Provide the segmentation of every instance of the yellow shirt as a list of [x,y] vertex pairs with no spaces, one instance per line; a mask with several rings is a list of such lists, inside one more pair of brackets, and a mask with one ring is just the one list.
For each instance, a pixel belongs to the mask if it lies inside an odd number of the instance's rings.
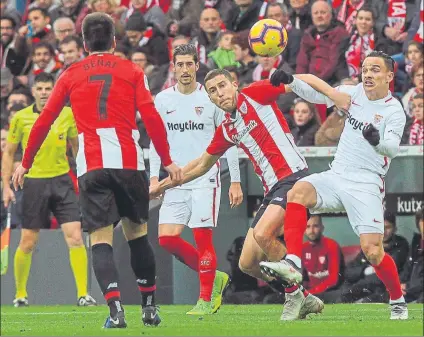
[[[64,107],[59,116],[52,126],[47,136],[35,158],[33,165],[26,176],[30,178],[50,178],[66,174],[70,168],[66,154],[67,150],[67,139],[77,137],[78,133],[72,111],[70,107]],[[21,143],[24,152],[27,145],[30,132],[35,122],[39,116],[39,113],[35,112],[35,104],[21,110],[14,115],[11,121],[7,139],[8,142],[16,144]]]

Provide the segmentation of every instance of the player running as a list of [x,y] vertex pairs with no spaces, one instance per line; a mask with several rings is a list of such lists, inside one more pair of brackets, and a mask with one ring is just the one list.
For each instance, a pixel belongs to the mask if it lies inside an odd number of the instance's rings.
[[[27,286],[32,260],[32,253],[37,243],[40,229],[49,228],[51,223],[50,214],[53,213],[61,227],[64,235],[65,241],[69,248],[69,257],[77,288],[77,305],[82,306],[96,305],[95,301],[87,292],[88,271],[87,262],[87,254],[82,237],[79,207],[72,180],[68,173],[70,169],[66,154],[68,141],[71,145],[74,157],[78,149],[78,135],[72,111],[69,107],[65,107],[59,111],[59,117],[53,125],[42,148],[34,160],[34,164],[26,177],[22,203],[22,226],[20,242],[14,256],[14,271],[16,290],[15,300],[13,302],[15,307],[28,306]],[[40,73],[35,78],[32,88],[32,93],[35,99],[35,103],[16,113],[12,118],[2,162],[3,199],[6,209],[11,201],[15,201],[15,196],[10,184],[13,168],[14,157],[19,145],[26,151],[27,143],[31,129],[38,118],[52,92],[54,84],[54,78],[51,74]]]
[[[217,226],[221,191],[219,161],[218,160],[207,173],[194,181],[172,189],[166,192],[164,198],[159,217],[159,244],[190,268],[198,272],[200,283],[200,295],[196,306],[186,314],[192,315],[202,315],[214,313],[219,309],[222,301],[222,294],[229,280],[228,274],[216,270],[217,261],[213,241],[212,229]],[[175,48],[173,52],[173,64],[177,84],[159,93],[155,99],[155,104],[167,127],[168,140],[173,158],[179,166],[185,165],[202,154],[212,139],[216,128],[224,120],[224,112],[216,107],[209,99],[203,86],[196,82],[196,72],[199,67],[197,51],[194,45],[186,44]],[[231,207],[238,206],[242,201],[243,195],[241,191],[239,165],[237,148],[233,147],[226,153],[231,177],[231,185],[229,191],[229,196]],[[151,143],[150,150],[150,165],[151,187],[154,188],[159,182],[160,159]],[[185,226],[191,227],[197,248],[180,237]]]
[[[305,318],[307,314],[321,312],[323,305],[322,301],[310,294],[300,286],[289,284],[283,286],[281,282],[265,275],[260,271],[259,262],[266,260],[279,261],[285,254],[285,247],[281,241],[282,227],[284,221],[286,202],[286,195],[296,181],[307,175],[307,164],[295,144],[286,121],[275,102],[279,95],[285,93],[285,87],[273,87],[268,80],[256,82],[238,92],[237,83],[233,82],[231,75],[225,70],[213,70],[205,77],[205,86],[211,100],[220,108],[227,112],[226,119],[217,129],[213,139],[206,151],[198,158],[186,165],[183,170],[185,176],[182,182],[186,183],[203,175],[212,167],[224,152],[235,145],[243,149],[253,164],[256,172],[263,184],[265,196],[262,204],[247,234],[239,262],[240,269],[245,273],[269,283],[271,287],[287,295],[281,320],[294,320],[300,318]],[[153,196],[173,186],[169,179],[160,183],[156,189],[151,191]]]
[[280,262],[262,262],[261,267],[268,275],[277,276],[289,282],[302,282],[301,264],[302,242],[307,222],[307,208],[311,209],[313,213],[346,211],[352,228],[359,237],[362,250],[374,268],[376,274],[385,285],[390,295],[391,320],[408,319],[408,310],[403,295],[396,266],[392,258],[384,252],[383,245],[384,223],[383,214],[384,178],[388,171],[391,160],[397,155],[406,120],[404,111],[400,103],[390,94],[389,85],[394,76],[394,62],[388,55],[375,50],[367,56],[362,66],[362,83],[355,86],[345,85],[338,87],[339,93],[324,82],[312,75],[290,76],[281,71],[276,72],[270,82],[278,88],[282,82],[286,84],[301,97],[311,102],[333,105],[332,96],[350,95],[352,101],[347,113],[347,117],[334,160],[330,170],[301,179],[288,194],[286,222],[284,232],[288,253],[285,259]]
[[78,130],[79,148],[77,158],[77,169],[80,192],[80,206],[83,219],[83,226],[91,235],[93,267],[98,282],[110,309],[110,315],[104,324],[104,328],[124,328],[126,324],[118,283],[118,276],[113,257],[112,243],[114,226],[122,219],[123,230],[131,251],[131,263],[141,295],[142,309],[142,320],[145,325],[158,325],[161,321],[155,303],[156,277],[154,253],[147,237],[147,224],[149,205],[148,184],[142,152],[138,144],[139,134],[136,124],[136,109],[140,112],[147,130],[164,165],[173,180],[181,181],[181,169],[171,161],[163,122],[154,106],[145,75],[140,68],[127,60],[123,60],[113,54],[116,45],[114,23],[109,15],[101,13],[92,13],[85,18],[82,27],[85,48],[89,54],[87,58],[70,66],[60,77],[51,96],[31,132],[22,163],[17,169],[13,178],[15,188],[23,183],[24,175],[32,165],[34,158],[49,130],[65,103],[70,99]]

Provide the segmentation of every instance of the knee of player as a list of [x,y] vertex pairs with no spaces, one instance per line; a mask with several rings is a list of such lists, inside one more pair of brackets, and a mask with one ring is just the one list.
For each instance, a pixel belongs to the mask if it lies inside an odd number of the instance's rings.
[[76,230],[66,235],[65,236],[65,240],[69,248],[70,247],[79,247],[84,245],[81,232],[80,230]]
[[31,253],[34,249],[37,243],[37,237],[29,235],[25,235],[27,236],[22,236],[19,244],[19,248],[25,253]]
[[381,244],[364,242],[365,243],[361,243],[361,247],[368,261],[373,265],[378,265],[381,261],[384,255],[384,250]]
[[306,182],[297,182],[293,187],[287,194],[287,201],[289,202],[293,202],[298,203],[304,205],[308,203],[308,198],[312,197],[311,196],[311,186],[313,190],[312,185]]
[[261,243],[265,243],[271,239],[270,234],[270,233],[261,228],[255,227],[253,230],[253,236],[257,243],[261,246]]

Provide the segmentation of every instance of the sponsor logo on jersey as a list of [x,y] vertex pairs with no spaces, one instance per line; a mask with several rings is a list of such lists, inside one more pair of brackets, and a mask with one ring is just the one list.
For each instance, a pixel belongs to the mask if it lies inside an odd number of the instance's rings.
[[191,131],[198,130],[203,130],[204,128],[204,123],[198,123],[190,121],[183,123],[172,123],[168,122],[167,125],[169,130],[171,131],[175,131],[184,132],[187,130]]
[[198,116],[199,116],[203,113],[204,107],[195,107],[195,111]]
[[247,134],[249,133],[258,125],[256,121],[252,120],[251,120],[246,127],[241,130],[238,134],[231,136],[232,141],[236,144],[239,144],[241,139]]
[[308,272],[308,275],[319,279],[324,278],[329,276],[329,271],[327,270],[323,270],[325,271],[319,271],[315,273]]
[[61,133],[58,138],[60,139],[58,140],[63,140],[64,139],[64,135],[65,134]]
[[354,130],[358,130],[358,128],[361,132],[364,128],[364,127],[368,125],[370,123],[367,123],[361,122],[352,116],[350,112],[348,112],[347,116],[347,120],[350,125],[351,125]]

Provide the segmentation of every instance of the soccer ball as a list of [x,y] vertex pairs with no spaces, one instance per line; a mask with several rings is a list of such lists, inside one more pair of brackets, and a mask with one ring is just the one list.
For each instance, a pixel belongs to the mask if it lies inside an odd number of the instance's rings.
[[260,56],[274,57],[282,53],[286,47],[288,39],[287,31],[278,21],[271,19],[263,19],[254,24],[250,30],[249,35],[249,44],[254,53]]

